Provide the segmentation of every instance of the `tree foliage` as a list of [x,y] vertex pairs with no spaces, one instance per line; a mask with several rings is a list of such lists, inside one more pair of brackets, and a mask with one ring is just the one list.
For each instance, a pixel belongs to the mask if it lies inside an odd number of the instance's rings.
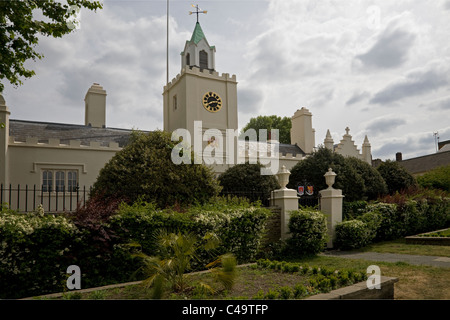
[[290,144],[291,142],[290,136],[291,124],[291,119],[288,117],[281,117],[274,115],[270,116],[259,116],[255,118],[251,118],[247,124],[242,130],[242,135],[246,131],[250,129],[255,129],[258,137],[258,141],[260,140],[259,133],[259,129],[266,129],[269,135],[271,129],[279,129],[279,143]]
[[361,160],[354,158],[347,158],[326,148],[321,147],[310,156],[296,164],[291,170],[291,174],[289,180],[288,188],[295,189],[298,183],[305,180],[314,186],[315,193],[328,187],[325,182],[324,174],[328,171],[328,168],[332,168],[337,175],[333,187],[342,190],[345,196],[344,201],[352,201],[374,199],[379,195],[385,194],[386,190],[386,186],[375,169]]
[[416,185],[415,178],[403,167],[397,162],[391,160],[387,160],[380,165],[377,169],[385,181],[387,185],[389,194],[393,194],[397,191],[405,190]]
[[440,189],[445,191],[450,192],[450,165],[442,166],[434,169],[428,172],[421,176],[417,177],[417,181],[420,186],[426,188]]
[[149,202],[153,202],[160,208],[177,205],[186,206],[193,204],[201,204],[206,202],[212,197],[218,194],[220,188],[211,169],[201,164],[174,164],[171,159],[171,152],[176,143],[171,141],[171,134],[161,131],[156,131],[146,134],[134,131],[131,136],[128,145],[116,154],[101,170],[93,187],[92,196],[99,195],[109,199],[122,199],[129,203],[133,203],[138,199]]
[[270,191],[280,188],[278,181],[274,175],[261,175],[261,168],[263,167],[260,163],[254,164],[246,163],[236,165],[228,169],[218,177],[220,185],[223,187],[222,191],[224,194],[231,193],[240,193],[252,201],[255,201],[262,198],[266,198],[270,197]]
[[[43,56],[34,50],[39,41],[39,35],[45,36],[60,37],[71,32],[74,28],[70,21],[76,14],[76,11],[83,7],[94,11],[103,7],[100,1],[78,0],[67,0],[66,4],[50,0],[28,0],[26,1],[0,1],[0,81],[6,80],[16,86],[22,84],[20,77],[29,78],[36,74],[35,72],[26,68],[24,64],[27,60],[32,59],[32,60],[41,59]],[[0,93],[3,91],[4,85],[0,82]],[[42,17],[42,20],[37,17]]]

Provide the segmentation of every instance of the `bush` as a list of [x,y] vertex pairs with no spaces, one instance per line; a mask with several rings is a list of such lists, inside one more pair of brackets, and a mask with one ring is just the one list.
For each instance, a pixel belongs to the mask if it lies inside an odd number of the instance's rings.
[[261,175],[261,168],[264,167],[260,164],[254,164],[247,163],[243,164],[239,164],[231,167],[221,174],[218,179],[221,186],[223,187],[222,194],[237,193],[247,198],[252,202],[263,199],[269,198],[271,191],[280,188],[278,181],[273,175]]
[[144,253],[148,255],[155,255],[156,245],[153,235],[156,230],[163,229],[172,232],[194,233],[200,236],[204,235],[208,232],[215,232],[220,239],[222,244],[218,253],[233,253],[239,262],[250,261],[256,256],[263,236],[265,223],[270,213],[269,209],[246,205],[231,205],[227,207],[225,203],[202,207],[196,206],[182,213],[168,209],[164,210],[156,209],[154,205],[143,202],[132,205],[122,205],[117,215],[113,216],[110,221],[110,226],[121,239],[126,242],[136,242],[140,244]]
[[370,241],[368,233],[368,227],[366,223],[362,221],[358,220],[348,220],[337,224],[335,228],[335,234],[336,238],[334,243],[336,247],[344,250],[360,248],[366,246]]
[[0,292],[0,298],[17,298],[39,294],[54,292],[56,290],[61,291],[66,285],[67,273],[67,267],[73,264],[71,257],[73,253],[73,245],[79,238],[79,233],[75,225],[63,216],[44,215],[43,211],[40,207],[36,212],[24,215],[7,210],[0,213],[0,277],[1,281]]
[[363,200],[362,200],[350,202],[344,201],[343,204],[343,220],[349,220],[354,219],[358,217],[365,212],[368,204],[368,202]]
[[428,188],[439,189],[450,193],[450,165],[446,166],[438,167],[428,172],[421,176],[417,177],[417,181],[420,186],[424,188]]
[[416,182],[413,176],[403,167],[399,163],[395,161],[388,160],[376,168],[386,182],[389,194],[393,194],[398,191],[399,192],[410,188],[415,186]]
[[294,255],[299,255],[316,254],[324,250],[327,240],[327,224],[325,215],[321,211],[303,210],[298,210],[296,211],[292,211],[288,225],[291,236],[287,241],[287,249]]
[[373,241],[391,240],[410,235],[444,228],[450,225],[450,198],[440,191],[432,190],[410,189],[407,192],[397,193],[383,197],[378,203],[366,204],[358,203],[348,204],[347,211],[346,220],[336,227],[337,246],[343,248],[357,248],[365,245]]
[[385,181],[379,172],[366,162],[361,160],[354,157],[349,157],[344,160],[348,163],[348,165],[356,169],[357,173],[361,176],[364,182],[365,191],[364,200],[374,200],[383,195],[387,194],[388,190],[387,186]]
[[175,144],[171,139],[171,134],[163,131],[154,131],[146,134],[134,131],[127,146],[117,153],[101,170],[93,188],[92,195],[99,195],[107,199],[124,199],[131,204],[140,198],[145,201],[154,203],[161,208],[170,207],[175,205],[186,206],[205,203],[212,197],[218,194],[220,188],[212,170],[207,166],[200,164],[174,164],[171,159],[171,154]]

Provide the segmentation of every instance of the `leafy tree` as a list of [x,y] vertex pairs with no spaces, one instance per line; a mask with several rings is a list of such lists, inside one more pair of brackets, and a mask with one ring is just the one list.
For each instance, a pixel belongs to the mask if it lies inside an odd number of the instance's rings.
[[387,194],[388,191],[387,186],[383,178],[379,172],[374,168],[366,162],[361,160],[354,157],[348,157],[345,161],[351,166],[356,169],[357,173],[362,177],[366,190],[365,195],[367,198],[367,200],[374,200],[383,195]]
[[218,179],[221,186],[223,187],[222,192],[223,194],[234,193],[241,195],[247,198],[251,201],[255,201],[261,199],[265,199],[270,197],[270,191],[280,188],[278,181],[275,176],[269,175],[261,175],[261,168],[263,167],[260,163],[254,164],[247,163],[236,165],[228,169],[220,175]]
[[397,162],[392,160],[388,160],[381,164],[377,169],[385,181],[387,185],[389,194],[393,194],[397,191],[405,190],[416,185],[415,178],[403,167]]
[[[33,70],[28,70],[24,65],[27,60],[31,59],[33,60],[40,59],[44,57],[33,49],[38,43],[39,39],[39,35],[57,37],[61,37],[69,33],[74,29],[74,25],[70,20],[74,17],[79,9],[83,7],[95,11],[102,8],[100,1],[78,0],[67,0],[67,5],[53,0],[28,0],[26,1],[0,1],[0,78],[1,82],[5,78],[12,84],[16,86],[22,84],[20,77],[29,78],[36,74]],[[35,16],[44,16],[44,20],[38,20]],[[4,88],[4,84],[0,83],[0,93]]]
[[154,202],[158,207],[163,208],[177,205],[186,206],[205,203],[212,197],[217,195],[220,188],[212,170],[207,166],[200,164],[174,164],[171,159],[171,154],[176,142],[171,141],[171,134],[163,131],[155,131],[147,134],[135,132],[131,135],[129,143],[110,160],[101,171],[93,187],[92,196],[98,195],[113,200],[120,198],[131,204],[139,199],[148,202]]
[[303,160],[298,162],[291,170],[291,174],[289,180],[288,188],[296,189],[298,183],[305,180],[313,185],[315,192],[328,188],[325,182],[324,174],[328,171],[328,168],[332,168],[337,175],[333,187],[337,189],[342,189],[346,201],[351,201],[362,200],[366,195],[367,188],[362,177],[358,172],[347,160],[344,156],[333,152],[327,148],[321,147],[310,156]]
[[255,118],[251,118],[247,125],[242,129],[241,135],[249,129],[255,129],[257,134],[258,140],[260,140],[259,133],[259,129],[266,129],[269,135],[271,129],[279,129],[279,143],[290,144],[291,142],[290,136],[291,124],[291,119],[288,117],[281,117],[274,115],[270,116],[259,116]]
[[450,165],[442,166],[434,169],[428,172],[421,176],[417,177],[417,181],[419,185],[425,188],[441,189],[445,191],[450,192]]

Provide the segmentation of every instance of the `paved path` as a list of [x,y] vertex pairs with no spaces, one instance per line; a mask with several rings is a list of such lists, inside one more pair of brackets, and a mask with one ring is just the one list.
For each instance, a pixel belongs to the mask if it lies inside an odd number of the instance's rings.
[[450,268],[450,257],[427,256],[419,255],[398,254],[388,253],[366,252],[339,251],[332,250],[321,254],[321,255],[326,256],[334,256],[343,258],[360,259],[372,261],[399,262],[403,262],[415,265],[427,265],[439,267],[443,267]]

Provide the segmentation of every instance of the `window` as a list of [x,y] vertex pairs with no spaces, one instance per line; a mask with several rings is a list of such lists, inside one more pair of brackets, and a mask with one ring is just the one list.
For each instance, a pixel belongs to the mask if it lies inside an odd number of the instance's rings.
[[190,55],[191,54],[187,53],[186,58],[186,66],[190,66]]
[[55,178],[55,189],[57,192],[61,192],[65,190],[65,172],[63,171],[56,171]]
[[173,109],[174,111],[177,110],[177,97],[175,94],[173,97]]
[[208,55],[206,51],[202,50],[199,54],[200,66],[201,69],[208,69]]
[[46,170],[44,171],[43,171],[42,190],[42,191],[47,192],[48,192],[52,191],[53,179],[53,172],[51,171]]
[[77,190],[78,186],[78,174],[77,170],[48,170],[46,169],[42,171],[42,192],[52,192],[54,191],[59,192],[72,192]]

